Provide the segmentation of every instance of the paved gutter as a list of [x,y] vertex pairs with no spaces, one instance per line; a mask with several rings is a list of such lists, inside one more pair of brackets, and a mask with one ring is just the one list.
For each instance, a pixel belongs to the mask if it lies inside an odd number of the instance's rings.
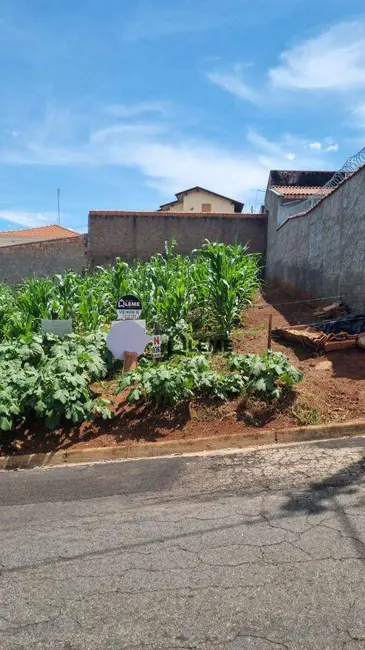
[[254,446],[299,442],[315,440],[324,440],[356,436],[365,434],[365,420],[358,420],[344,423],[292,428],[280,431],[266,430],[260,430],[248,432],[243,429],[241,434],[215,436],[211,437],[151,443],[141,442],[121,446],[60,450],[55,452],[12,455],[0,457],[0,470],[30,469],[44,467],[65,466],[82,463],[112,461],[135,458],[144,458],[177,454],[181,454],[232,448],[239,449]]

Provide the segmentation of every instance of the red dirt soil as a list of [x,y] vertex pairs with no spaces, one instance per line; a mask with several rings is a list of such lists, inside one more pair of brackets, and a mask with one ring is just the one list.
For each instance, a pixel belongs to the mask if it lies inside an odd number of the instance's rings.
[[[103,396],[114,400],[115,417],[108,421],[98,420],[72,426],[66,426],[50,431],[36,424],[18,430],[12,443],[1,445],[0,454],[41,452],[62,449],[123,445],[139,441],[167,441],[245,432],[250,433],[254,428],[283,429],[298,425],[326,423],[365,418],[365,351],[358,349],[335,351],[319,356],[302,347],[293,348],[273,341],[272,348],[286,354],[294,365],[303,371],[305,377],[280,408],[280,412],[260,402],[244,398],[223,403],[212,400],[200,401],[166,410],[145,405],[140,407],[130,407],[125,400],[126,392],[117,397],[113,395],[114,383],[106,381]],[[257,300],[255,306],[245,311],[244,318],[244,327],[235,331],[232,338],[235,352],[263,353],[267,347],[267,327],[270,314],[273,319],[272,328],[312,322],[315,306],[305,303],[293,303],[293,298],[282,292],[270,290]]]

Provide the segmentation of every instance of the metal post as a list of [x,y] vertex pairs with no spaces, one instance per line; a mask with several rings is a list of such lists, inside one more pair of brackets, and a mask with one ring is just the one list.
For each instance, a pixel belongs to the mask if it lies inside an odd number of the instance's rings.
[[57,196],[58,212],[58,225],[60,225],[60,190],[58,187],[57,192]]
[[272,346],[272,339],[271,335],[272,329],[272,314],[269,315],[268,324],[268,339],[267,348],[270,350]]

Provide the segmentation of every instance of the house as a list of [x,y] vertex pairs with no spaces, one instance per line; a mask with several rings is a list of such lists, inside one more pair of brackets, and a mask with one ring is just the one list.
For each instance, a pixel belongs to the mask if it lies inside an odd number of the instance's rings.
[[214,213],[218,214],[231,213],[242,213],[244,204],[243,203],[199,186],[196,186],[176,193],[176,200],[165,204],[161,205],[158,211],[163,212],[190,213]]
[[0,232],[0,247],[10,246],[12,245],[39,242],[47,240],[66,239],[73,237],[80,237],[79,233],[67,228],[57,225],[47,225],[39,227],[17,230],[12,230]]
[[265,196],[265,204],[266,210],[271,214],[271,221],[275,221],[275,225],[278,226],[289,216],[305,209],[310,209],[321,198],[328,195],[331,191],[331,188],[325,187],[336,172],[332,171],[306,171],[284,170],[271,170],[269,176],[267,188]]

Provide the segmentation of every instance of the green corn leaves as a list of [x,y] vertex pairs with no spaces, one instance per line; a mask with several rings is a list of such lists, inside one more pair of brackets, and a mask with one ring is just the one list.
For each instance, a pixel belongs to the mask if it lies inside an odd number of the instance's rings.
[[141,298],[143,307],[142,318],[146,320],[148,329],[159,325],[162,332],[168,336],[170,343],[169,352],[180,350],[188,343],[192,347],[195,340],[210,338],[215,339],[228,337],[232,326],[239,321],[241,310],[249,303],[260,284],[260,270],[257,256],[249,255],[246,248],[239,245],[227,245],[207,242],[190,256],[179,255],[174,252],[175,241],[165,246],[165,253],[152,256],[149,261],[129,264],[117,258],[114,266],[107,268],[97,267],[81,275],[73,271],[57,274],[50,278],[32,278],[13,288],[0,284],[0,338],[12,339],[28,333],[39,332],[41,319],[72,319],[74,331],[79,332],[95,331],[115,318],[117,300],[125,293],[135,293]]

